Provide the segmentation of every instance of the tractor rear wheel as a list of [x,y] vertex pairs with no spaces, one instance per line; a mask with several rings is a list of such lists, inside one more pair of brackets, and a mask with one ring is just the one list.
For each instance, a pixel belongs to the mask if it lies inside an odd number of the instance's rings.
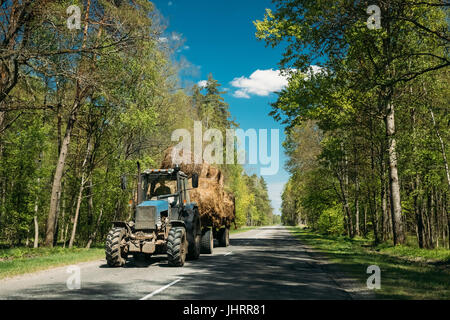
[[202,235],[201,242],[201,253],[206,254],[212,254],[213,252],[213,248],[214,240],[212,227],[204,230]]
[[185,263],[187,252],[188,247],[185,228],[181,227],[172,227],[169,232],[167,243],[167,248],[168,262],[170,266],[177,267],[182,267]]
[[126,230],[122,228],[112,228],[108,234],[106,242],[105,249],[106,258],[108,266],[113,267],[120,267],[124,266],[128,255],[125,239],[126,234]]
[[[193,243],[189,243],[189,248],[188,252],[187,257],[190,260],[198,260],[200,256],[201,250],[201,225],[200,218],[196,218],[194,226],[192,232],[192,237],[188,237],[194,240],[191,242]],[[197,213],[196,211],[197,215],[198,217],[198,211]]]
[[201,244],[201,235],[195,235],[194,238],[194,242],[193,244],[189,246],[189,251],[187,257],[191,260],[198,260],[200,256]]
[[229,228],[225,228],[227,227],[220,229],[219,232],[218,236],[219,244],[220,247],[228,247],[229,245]]

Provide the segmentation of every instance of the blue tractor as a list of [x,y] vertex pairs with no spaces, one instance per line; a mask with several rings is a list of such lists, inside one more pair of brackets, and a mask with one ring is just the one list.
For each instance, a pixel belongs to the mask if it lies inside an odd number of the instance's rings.
[[[194,260],[199,258],[201,249],[202,231],[201,220],[196,203],[190,201],[188,181],[192,177],[192,188],[198,188],[198,175],[194,174],[190,178],[176,166],[172,169],[164,170],[146,170],[142,174],[138,163],[137,201],[133,220],[128,222],[113,222],[113,226],[107,236],[105,249],[107,264],[111,267],[124,267],[129,255],[149,257],[155,254],[167,254],[169,265],[175,267],[183,267],[186,258]],[[122,181],[122,186],[126,185],[126,182]]]

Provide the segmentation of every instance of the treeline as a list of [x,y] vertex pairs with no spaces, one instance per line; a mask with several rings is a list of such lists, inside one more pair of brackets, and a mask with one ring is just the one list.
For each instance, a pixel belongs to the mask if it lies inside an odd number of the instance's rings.
[[[285,145],[289,158],[287,166],[292,175],[283,193],[282,218],[285,224],[295,225],[301,223],[326,233],[341,235],[371,237],[375,243],[392,240],[395,245],[408,243],[408,236],[414,236],[420,248],[450,247],[450,218],[449,214],[450,178],[448,163],[450,80],[448,45],[450,40],[447,20],[448,8],[443,1],[426,2],[416,1],[330,1],[328,6],[316,2],[296,0],[278,0],[276,12],[268,11],[264,20],[256,22],[257,36],[272,45],[288,44],[281,66],[290,77],[288,87],[279,94],[278,101],[273,104],[273,117],[287,124],[287,139]],[[368,28],[366,9],[372,4],[379,5],[381,12],[381,29]],[[314,70],[308,68],[313,64],[320,65]]]
[[[90,246],[96,242],[102,243],[113,221],[130,220],[132,212],[128,202],[132,197],[131,190],[121,190],[120,178],[123,173],[136,174],[136,161],[141,161],[143,167],[159,167],[164,150],[171,146],[171,133],[178,128],[192,128],[194,121],[205,117],[203,106],[195,101],[195,96],[180,88],[178,73],[172,58],[172,51],[160,39],[163,29],[151,3],[147,0],[127,1],[86,0],[82,1],[35,1],[2,1],[0,43],[0,242],[8,245],[53,246],[59,243],[65,246]],[[218,92],[212,92],[211,88],[219,84],[211,78],[207,92],[211,99],[208,105],[208,115],[230,125],[228,108]],[[252,203],[259,201],[261,189],[255,188],[255,193],[246,185],[247,196],[254,195],[254,202],[241,200],[241,194],[236,194],[237,202],[243,202],[236,214],[247,217],[253,210]],[[68,30],[66,9],[74,3],[82,9],[81,29]],[[249,179],[238,165],[235,174],[227,178],[227,185],[237,191],[240,183]]]

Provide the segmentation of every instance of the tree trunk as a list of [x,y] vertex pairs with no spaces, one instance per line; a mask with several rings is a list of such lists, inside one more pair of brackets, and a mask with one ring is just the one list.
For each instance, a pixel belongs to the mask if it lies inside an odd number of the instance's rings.
[[103,208],[101,208],[97,221],[94,232],[91,234],[88,242],[86,248],[89,249],[90,249],[91,246],[96,237],[100,224],[103,212]]
[[434,127],[438,138],[440,142],[441,150],[442,155],[444,164],[444,168],[446,172],[448,187],[450,191],[450,175],[448,163],[446,155],[446,151],[444,142],[441,136],[438,128],[436,123],[434,114],[431,108],[429,108],[430,113],[432,118],[433,124]]
[[447,225],[447,233],[448,247],[450,250],[450,213],[447,209],[447,198],[445,195],[443,202],[444,206],[443,204],[444,211],[446,211]]
[[54,238],[56,224],[58,200],[59,195],[61,191],[61,182],[64,170],[67,155],[72,133],[75,124],[78,111],[79,107],[79,101],[77,100],[74,104],[71,115],[70,116],[67,125],[65,136],[63,140],[55,173],[52,186],[50,207],[47,221],[47,225],[45,245],[48,247],[52,247]]
[[353,237],[353,233],[352,230],[353,230],[351,214],[347,195],[345,188],[344,183],[342,180],[342,178],[338,178],[340,183],[341,195],[342,204],[345,215],[345,223],[348,237]]
[[434,203],[434,211],[433,211],[435,223],[435,238],[436,248],[439,248],[440,230],[440,223],[438,206],[439,204],[438,198],[438,194],[435,188],[436,187],[433,187]]
[[64,235],[66,222],[65,221],[66,217],[65,219],[65,197],[63,197],[61,209],[62,211],[61,222],[60,226],[61,224],[60,242],[64,242],[65,240],[65,239]]
[[355,216],[356,218],[355,223],[355,227],[356,235],[359,236],[360,236],[360,227],[359,214],[360,216],[359,207],[359,196],[360,188],[358,176],[356,176],[356,184],[355,203]]
[[363,228],[364,236],[366,239],[367,235],[367,205],[364,205],[363,214],[364,214],[363,221]]
[[[92,231],[92,227],[94,218],[94,212],[93,195],[93,191],[92,193],[93,186],[92,179],[88,179],[88,225],[89,235]],[[92,171],[92,167],[91,165],[89,169],[91,173]]]
[[426,210],[424,211],[426,215],[426,231],[427,247],[428,249],[432,249],[433,247],[432,228],[431,223],[432,223],[431,214],[431,209],[430,211],[431,205],[431,199],[430,194],[427,190],[426,205]]
[[390,225],[388,207],[387,209],[386,185],[384,179],[383,180],[383,184],[381,188],[381,202],[383,221],[383,240],[386,241],[389,239],[390,229]]
[[79,192],[77,200],[77,204],[75,212],[74,222],[73,224],[71,236],[69,243],[69,248],[72,248],[74,243],[79,215],[80,208],[81,204],[85,181],[85,175],[83,172],[80,185]]
[[391,212],[393,224],[393,231],[394,245],[404,244],[405,240],[404,229],[402,218],[402,212],[400,190],[397,165],[397,159],[396,140],[395,135],[396,131],[395,126],[395,116],[393,103],[388,102],[387,107],[385,120],[386,128],[386,133],[388,140],[388,153],[389,173],[391,204]]
[[386,167],[384,158],[385,152],[385,143],[382,141],[380,151],[380,168],[379,166],[380,172],[380,198],[382,214],[382,237],[383,241],[389,240],[389,235],[390,229],[389,224],[389,214],[387,206],[387,198],[386,181],[385,177],[386,171]]
[[2,133],[3,123],[5,115],[5,111],[0,111],[0,134]]
[[370,189],[369,192],[368,196],[369,200],[369,208],[371,215],[372,224],[374,236],[374,243],[377,244],[379,243],[378,226],[376,207],[374,202],[372,201],[373,199]]
[[34,213],[35,213],[34,218],[34,243],[33,247],[36,248],[38,248],[39,238],[39,227],[37,215],[38,210],[38,206],[37,201],[35,202]]
[[418,244],[420,248],[424,248],[424,233],[423,214],[421,208],[421,207],[418,202],[418,197],[416,194],[414,197],[414,207],[416,212],[417,230]]
[[93,146],[92,142],[91,137],[88,137],[86,155],[81,168],[82,174],[81,182],[78,196],[76,209],[75,214],[73,227],[71,237],[69,243],[69,248],[72,248],[75,238],[77,226],[79,215],[84,188],[86,181],[86,175],[85,168],[91,152]]
[[62,190],[62,187],[59,193],[58,192],[57,207],[56,214],[55,229],[54,233],[53,246],[56,246],[57,244],[57,239],[60,227],[59,228],[60,218],[60,202]]
[[[6,193],[6,179],[3,177],[0,181],[0,233],[2,230],[2,219],[4,208]],[[5,112],[0,111],[0,159],[2,158],[3,154],[3,145],[2,141],[1,136],[3,125],[4,116]]]

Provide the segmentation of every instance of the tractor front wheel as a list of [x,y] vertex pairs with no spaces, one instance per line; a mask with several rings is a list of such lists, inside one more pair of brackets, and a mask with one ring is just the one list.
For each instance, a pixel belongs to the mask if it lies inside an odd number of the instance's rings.
[[188,247],[185,228],[181,227],[172,227],[169,232],[167,243],[167,248],[168,262],[170,266],[177,267],[182,267],[185,263],[187,252]]
[[114,228],[110,230],[107,236],[106,244],[105,249],[106,258],[108,266],[113,267],[120,267],[124,266],[128,255],[128,249],[125,238],[126,236],[126,230],[122,228]]

